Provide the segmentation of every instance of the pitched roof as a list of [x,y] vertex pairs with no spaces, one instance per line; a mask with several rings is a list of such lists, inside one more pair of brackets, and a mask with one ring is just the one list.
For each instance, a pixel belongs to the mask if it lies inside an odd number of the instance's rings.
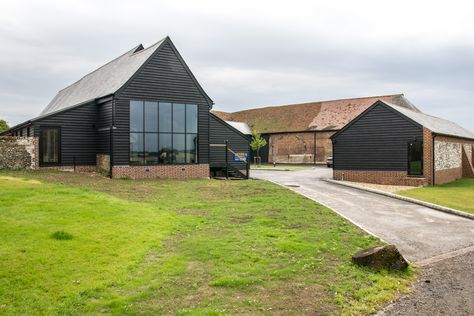
[[288,132],[311,130],[336,130],[340,129],[378,100],[385,100],[416,111],[420,111],[401,94],[395,95],[389,95],[346,99],[314,102],[308,103],[266,107],[241,111],[230,113],[217,111],[213,111],[214,114],[225,120],[243,122],[263,133]]
[[151,56],[161,45],[167,38],[165,38],[145,49],[141,44],[135,47],[131,50],[113,60],[90,73],[71,85],[61,90],[57,94],[44,110],[39,114],[42,116],[48,114],[89,101],[112,94],[119,90],[138,70]]
[[251,135],[252,133],[250,127],[245,123],[241,122],[229,121],[225,121],[225,122],[241,132],[242,133],[246,135]]
[[474,133],[473,133],[457,124],[448,120],[440,118],[419,112],[415,112],[406,108],[404,108],[386,101],[381,101],[395,110],[400,113],[419,124],[435,133],[440,134],[466,138],[474,139]]

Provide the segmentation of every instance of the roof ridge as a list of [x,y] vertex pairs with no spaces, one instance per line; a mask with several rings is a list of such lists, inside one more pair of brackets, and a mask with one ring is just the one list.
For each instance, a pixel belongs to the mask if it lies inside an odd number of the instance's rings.
[[[162,43],[167,37],[165,37],[146,48],[142,49],[138,51],[134,51],[131,55],[132,56],[137,55],[154,47],[155,46],[156,46]],[[142,45],[141,43],[140,45]]]
[[314,101],[299,103],[290,104],[276,105],[270,105],[268,106],[251,108],[233,112],[229,112],[221,111],[220,112],[230,113],[230,114],[242,112],[247,111],[263,109],[268,108],[274,108],[291,106],[304,105],[312,104],[317,103],[333,102],[340,101],[354,100],[369,99],[384,97],[404,96],[403,92],[398,94],[389,94],[383,95],[369,96],[363,97],[349,98],[345,98],[329,100],[324,100]]
[[[88,73],[76,81],[60,90],[56,93],[58,94],[63,91],[67,89],[76,84],[85,78],[94,73],[113,62],[126,55],[133,51],[134,51],[139,47],[143,45],[141,43],[130,50],[113,59],[99,67]],[[143,50],[139,50],[141,51],[145,50],[144,48]],[[133,54],[134,53],[130,54],[133,55]]]

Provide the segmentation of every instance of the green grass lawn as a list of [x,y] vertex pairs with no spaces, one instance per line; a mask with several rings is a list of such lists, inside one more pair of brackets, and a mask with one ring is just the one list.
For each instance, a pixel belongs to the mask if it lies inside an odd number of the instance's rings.
[[413,189],[396,192],[401,195],[425,201],[471,213],[474,213],[474,179],[462,179],[446,184]]
[[0,315],[40,314],[172,314],[186,315],[255,314],[364,314],[372,312],[402,292],[406,292],[414,274],[411,269],[403,273],[378,272],[353,265],[350,260],[352,254],[358,250],[381,243],[327,209],[286,189],[263,181],[171,180],[111,180],[97,176],[58,172],[3,172],[0,177]]

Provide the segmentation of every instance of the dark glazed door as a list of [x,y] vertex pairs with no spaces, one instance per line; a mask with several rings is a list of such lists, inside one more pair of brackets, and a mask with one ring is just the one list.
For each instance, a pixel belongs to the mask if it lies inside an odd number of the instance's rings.
[[408,143],[408,175],[416,175],[418,176],[423,175],[423,142],[421,141],[412,141]]
[[41,127],[40,148],[40,161],[41,165],[56,165],[60,164],[60,146],[61,142],[60,140],[61,136],[59,127]]

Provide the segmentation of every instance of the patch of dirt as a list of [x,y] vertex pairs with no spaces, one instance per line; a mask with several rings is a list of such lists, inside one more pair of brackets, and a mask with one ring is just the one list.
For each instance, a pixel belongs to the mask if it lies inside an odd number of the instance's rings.
[[431,264],[423,268],[422,272],[415,284],[412,293],[401,298],[381,311],[378,315],[474,315],[474,251],[459,256]]

